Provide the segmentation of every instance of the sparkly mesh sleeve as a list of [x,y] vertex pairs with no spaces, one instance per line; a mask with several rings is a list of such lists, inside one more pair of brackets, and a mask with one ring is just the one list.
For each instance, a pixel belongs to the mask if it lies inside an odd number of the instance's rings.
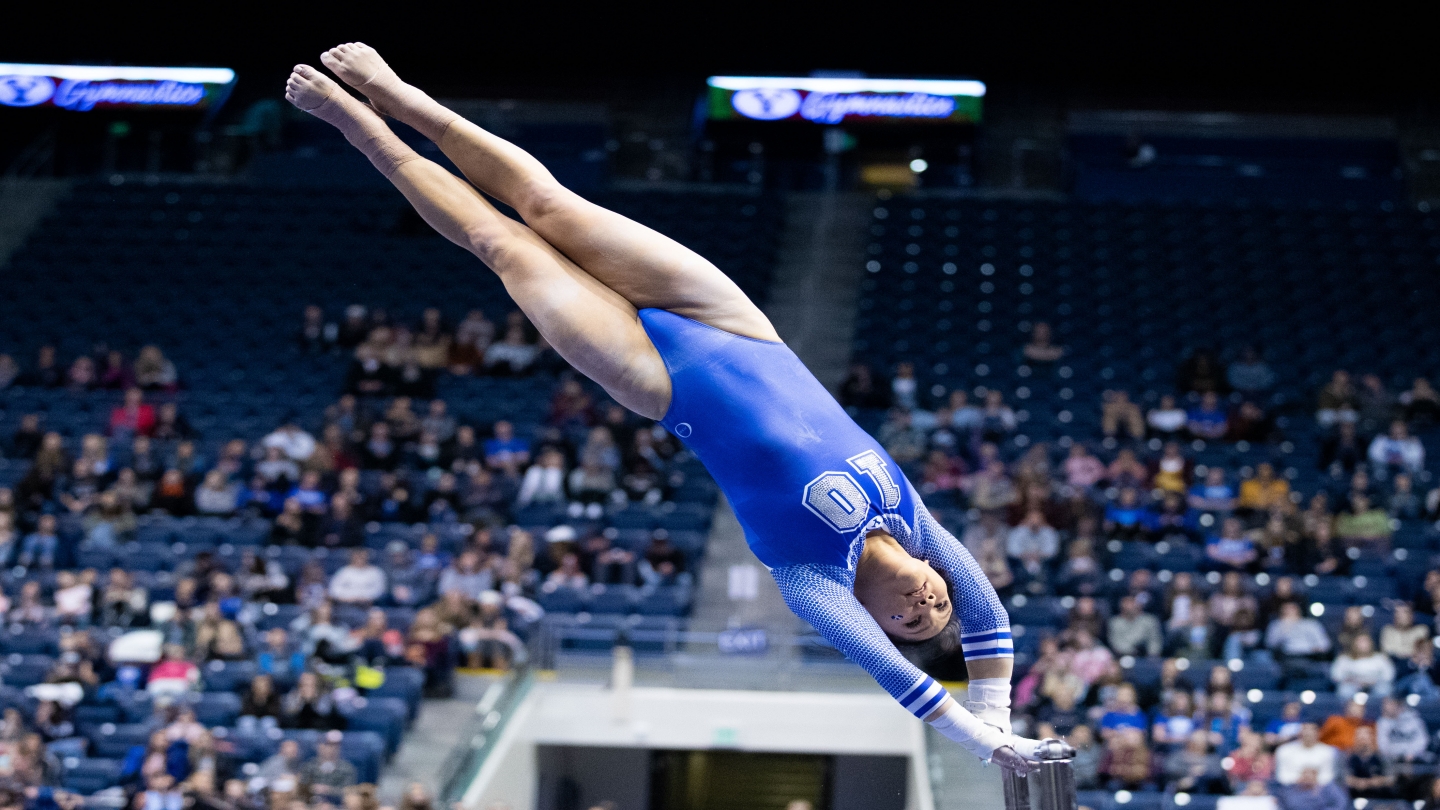
[[1008,615],[992,585],[968,550],[932,517],[924,505],[917,508],[914,534],[903,540],[895,535],[911,555],[928,561],[947,578],[951,586],[955,613],[960,622],[962,650],[966,660],[1013,657],[1013,644]]
[[906,709],[922,720],[943,704],[948,694],[947,690],[903,657],[879,626],[853,595],[853,574],[843,568],[819,565],[793,565],[771,570],[772,574],[786,603],[795,614],[809,623],[848,658],[863,668]]

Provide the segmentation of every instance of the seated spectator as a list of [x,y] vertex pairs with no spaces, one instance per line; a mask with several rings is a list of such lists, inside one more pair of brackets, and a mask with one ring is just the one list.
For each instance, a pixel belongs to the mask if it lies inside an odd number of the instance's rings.
[[480,309],[468,311],[465,318],[458,324],[454,338],[450,346],[448,361],[452,373],[458,375],[470,375],[483,361],[484,354],[492,342],[495,334],[495,326]]
[[465,665],[471,668],[488,668],[507,670],[524,647],[524,643],[509,628],[504,612],[504,598],[498,591],[483,591],[478,602],[479,608],[468,625],[458,630],[457,639],[460,649],[465,656]]
[[1134,439],[1139,439],[1145,437],[1145,420],[1140,408],[1131,400],[1128,392],[1123,390],[1106,390],[1102,395],[1101,421],[1102,433],[1108,438],[1123,436]]
[[1319,737],[1320,741],[1342,752],[1348,752],[1354,746],[1356,730],[1366,726],[1373,727],[1373,723],[1366,720],[1364,703],[1352,699],[1345,705],[1343,713],[1329,716],[1320,728]]
[[438,591],[442,596],[452,592],[459,592],[471,601],[477,600],[482,592],[494,588],[494,576],[491,570],[484,566],[480,554],[473,550],[466,550],[457,556],[452,564],[441,572],[438,585]]
[[1391,534],[1390,517],[1384,510],[1373,504],[1367,495],[1356,493],[1351,495],[1349,508],[1341,512],[1336,516],[1334,524],[1334,534],[1347,546],[1357,546],[1368,547],[1383,551],[1388,550]]
[[[1190,489],[1193,476],[1193,463],[1183,455],[1179,442],[1171,440],[1164,443],[1161,456],[1152,464],[1153,469],[1135,485],[1143,485],[1147,479],[1153,479],[1153,486],[1166,492],[1185,493]],[[1112,473],[1111,482],[1120,486]]]
[[1313,658],[1324,655],[1331,650],[1330,640],[1324,628],[1317,619],[1302,616],[1300,604],[1292,601],[1284,603],[1280,609],[1279,616],[1270,623],[1266,631],[1265,646],[1280,658]]
[[1224,638],[1218,628],[1209,620],[1208,609],[1204,601],[1196,601],[1189,606],[1187,622],[1172,629],[1167,640],[1168,654],[1173,657],[1195,660],[1207,660],[1216,658],[1220,654]]
[[672,544],[667,533],[657,532],[638,564],[638,570],[641,578],[646,585],[655,586],[671,586],[690,583],[690,574],[685,570],[686,562],[684,553]]
[[1222,515],[1232,512],[1237,504],[1234,489],[1226,482],[1224,470],[1219,467],[1211,467],[1206,473],[1205,480],[1190,489],[1188,500],[1190,508],[1198,512],[1207,512]]
[[272,785],[284,777],[296,777],[304,763],[298,741],[294,739],[282,739],[276,753],[259,763],[256,778],[264,781],[267,786]]
[[1103,527],[1106,537],[1123,540],[1138,540],[1147,533],[1148,511],[1140,502],[1139,494],[1135,489],[1127,487],[1121,490],[1116,501],[1107,505],[1104,512]]
[[1339,753],[1336,748],[1321,741],[1319,727],[1310,721],[1301,724],[1300,737],[1275,748],[1275,780],[1282,785],[1293,785],[1300,781],[1303,773],[1308,770],[1314,772],[1315,780],[1320,784],[1329,784],[1335,781],[1339,764]]
[[[261,446],[267,450],[274,448],[279,449],[284,457],[298,464],[308,461],[315,452],[317,444],[315,438],[293,422],[286,422],[261,440]],[[299,476],[291,476],[293,480]]]
[[1225,366],[1215,358],[1213,353],[1205,349],[1198,349],[1182,363],[1177,373],[1177,389],[1182,393],[1216,393],[1225,391],[1227,383]]
[[11,355],[7,354],[0,354],[0,390],[4,390],[16,384],[21,375],[20,368]]
[[21,416],[19,424],[11,436],[9,445],[6,449],[6,453],[10,459],[34,459],[41,446],[46,432],[41,429],[40,415],[36,413],[28,413]]
[[1396,405],[1395,397],[1387,390],[1377,374],[1368,373],[1362,376],[1360,385],[1357,391],[1358,428],[1363,435],[1376,435],[1395,417]]
[[1267,462],[1262,462],[1256,465],[1255,475],[1241,482],[1237,504],[1237,509],[1243,512],[1258,513],[1288,507],[1290,503],[1290,486],[1288,481],[1275,475],[1274,466]]
[[74,360],[66,373],[65,381],[67,389],[76,393],[92,390],[99,385],[98,371],[92,358],[82,355]]
[[282,698],[282,712],[279,724],[284,728],[330,730],[343,728],[345,722],[338,709],[329,690],[324,687],[316,672],[304,672],[299,677],[294,688]]
[[1231,571],[1223,575],[1220,589],[1213,593],[1208,602],[1209,616],[1224,628],[1234,628],[1236,616],[1243,612],[1257,614],[1259,607],[1256,598],[1245,591],[1243,579],[1239,573]]
[[1270,441],[1275,432],[1275,423],[1264,409],[1254,402],[1246,400],[1233,410],[1228,417],[1224,439],[1233,442],[1265,443]]
[[143,389],[172,391],[178,386],[178,378],[174,364],[168,360],[157,346],[147,345],[142,348],[133,367],[133,374],[136,385]]
[[1430,638],[1430,629],[1427,625],[1416,623],[1413,605],[1401,603],[1394,607],[1391,622],[1382,629],[1380,637],[1380,651],[1398,661],[1408,659],[1413,652],[1417,643],[1428,642]]
[[553,592],[563,588],[578,590],[585,590],[589,585],[589,581],[581,567],[578,555],[572,552],[564,554],[561,558],[559,566],[547,576],[542,587],[544,592]]
[[1392,481],[1392,491],[1385,505],[1386,512],[1393,518],[1401,520],[1418,520],[1423,518],[1427,512],[1426,504],[1420,495],[1415,492],[1413,478],[1409,474],[1401,473],[1395,475]]
[[1346,760],[1345,784],[1352,797],[1375,799],[1397,798],[1396,779],[1390,760],[1381,756],[1377,747],[1375,730],[1367,725],[1356,729],[1354,744]]
[[1067,485],[1078,491],[1088,491],[1100,483],[1106,476],[1106,466],[1080,442],[1076,442],[1071,447],[1063,466]]
[[303,765],[298,775],[299,785],[315,800],[340,800],[345,791],[358,782],[356,768],[341,757],[341,742],[343,738],[339,731],[331,731],[316,745],[316,757]]
[[980,471],[971,477],[968,484],[968,494],[971,505],[982,513],[1003,510],[1018,500],[1018,493],[1013,481],[1006,473],[1004,463],[998,459],[992,459],[983,466]]
[[1008,533],[998,515],[993,512],[981,514],[980,520],[970,523],[963,535],[962,543],[979,565],[993,587],[999,591],[1009,587],[1014,581],[1014,575],[1010,568],[1006,552],[1006,546]]
[[1169,787],[1179,791],[1205,794],[1224,793],[1228,787],[1225,783],[1225,773],[1221,766],[1220,757],[1211,753],[1208,735],[1201,729],[1190,734],[1183,747],[1172,752],[1165,758],[1163,768]]
[[1167,441],[1175,440],[1183,437],[1188,421],[1188,413],[1177,405],[1175,397],[1167,394],[1162,396],[1157,406],[1146,413],[1147,435],[1151,438],[1157,438]]
[[1146,715],[1139,707],[1135,687],[1125,682],[1116,689],[1113,703],[1101,717],[1099,727],[1102,738],[1110,741],[1123,730],[1137,730],[1143,732],[1147,730],[1149,725]]
[[1171,751],[1185,745],[1197,728],[1192,698],[1190,693],[1182,690],[1177,690],[1170,693],[1162,707],[1157,711],[1152,728],[1153,741],[1159,751]]
[[509,421],[500,420],[493,425],[493,438],[486,440],[483,444],[486,464],[493,469],[519,469],[530,462],[530,445],[528,441],[515,436],[513,425]]
[[1115,654],[1122,655],[1158,657],[1163,649],[1163,639],[1159,621],[1154,615],[1144,612],[1138,599],[1132,595],[1121,597],[1119,613],[1108,620],[1107,635],[1110,647]]
[[1440,421],[1440,394],[1425,377],[1416,377],[1410,389],[1400,394],[1398,401],[1403,411],[1404,418],[1407,422],[1429,424]]
[[370,562],[370,553],[368,549],[360,548],[351,551],[348,564],[338,569],[331,579],[329,587],[329,596],[337,602],[365,606],[373,604],[386,593],[386,579],[384,571]]
[[1343,370],[1335,370],[1331,379],[1318,394],[1316,418],[1321,428],[1332,428],[1342,423],[1354,423],[1358,420],[1357,395],[1349,373]]
[[1408,426],[1404,421],[1396,420],[1390,424],[1388,434],[1377,435],[1370,445],[1367,454],[1370,461],[1379,469],[1387,469],[1393,472],[1406,472],[1416,475],[1425,469],[1425,450],[1419,438],[1412,436],[1409,431]]
[[1275,796],[1279,810],[1348,810],[1349,804],[1348,797],[1343,789],[1334,781],[1321,781],[1319,769],[1306,767],[1291,783],[1282,782]]
[[1135,728],[1126,728],[1109,737],[1104,754],[1099,763],[1098,772],[1107,790],[1145,790],[1153,788],[1153,759],[1145,740],[1144,730]]
[[133,387],[125,391],[123,402],[111,410],[109,421],[109,435],[121,439],[136,436],[148,436],[152,434],[156,425],[155,407],[143,401],[142,389]]
[[1214,441],[1224,438],[1229,427],[1229,418],[1217,394],[1211,392],[1203,395],[1198,405],[1190,410],[1187,415],[1187,432],[1196,438]]
[[1387,697],[1383,700],[1381,715],[1377,722],[1376,737],[1379,754],[1390,762],[1402,764],[1410,764],[1433,761],[1433,757],[1429,750],[1429,732],[1424,721],[1416,711],[1394,697]]
[[998,443],[1003,442],[1018,426],[1018,421],[1014,412],[1004,401],[1003,395],[999,390],[991,389],[985,392],[984,405],[981,411],[979,428],[980,436],[983,441]]
[[1291,701],[1283,705],[1281,715],[1269,721],[1264,730],[1264,738],[1267,746],[1276,747],[1299,737],[1303,724],[1301,719],[1302,709],[1302,704],[1297,701]]
[[43,514],[38,519],[35,530],[25,537],[16,561],[18,565],[26,567],[36,566],[53,569],[60,542],[58,534],[56,517],[51,514]]
[[896,407],[909,411],[914,410],[918,405],[918,382],[916,378],[914,364],[910,362],[902,362],[897,364],[895,376],[891,380],[892,399]]
[[1059,550],[1059,534],[1054,528],[1048,525],[1043,512],[1037,508],[1032,508],[1026,514],[1022,522],[1010,531],[1007,538],[1007,554],[1012,558],[1019,560],[1022,566],[1032,575],[1038,574],[1043,566],[1056,556]]
[[1031,331],[1031,337],[1021,351],[1025,362],[1035,365],[1041,365],[1052,364],[1062,359],[1066,352],[1065,347],[1052,343],[1052,331],[1049,324],[1043,321],[1035,323]]
[[162,649],[162,659],[150,669],[145,690],[158,700],[165,699],[172,699],[198,689],[200,680],[200,669],[187,658],[184,647],[177,644],[166,644]]
[[1221,531],[1207,540],[1205,550],[1207,566],[1213,570],[1231,571],[1246,570],[1253,566],[1258,557],[1253,541],[1243,530],[1243,524],[1238,518],[1228,517],[1221,521]]
[[1274,372],[1264,360],[1257,348],[1253,346],[1246,346],[1240,356],[1227,370],[1227,380],[1232,390],[1245,394],[1256,394],[1268,391],[1274,386],[1276,377]]
[[1337,694],[1348,700],[1360,692],[1367,692],[1373,698],[1380,698],[1388,695],[1392,689],[1396,674],[1394,664],[1388,656],[1376,650],[1369,635],[1362,634],[1354,637],[1349,647],[1333,661],[1330,671],[1331,680],[1335,682]]
[[1075,749],[1076,753],[1071,765],[1074,773],[1077,788],[1081,790],[1097,789],[1100,784],[1099,767],[1105,753],[1101,746],[1097,745],[1092,731],[1089,726],[1081,724],[1075,727],[1068,737],[1068,741]]
[[886,421],[880,428],[876,436],[877,440],[898,464],[906,465],[921,459],[925,451],[927,440],[925,432],[915,425],[911,412],[900,408],[892,408],[889,413]]
[[848,408],[880,409],[890,407],[890,387],[882,380],[877,380],[869,366],[862,364],[851,364],[846,378],[841,385],[838,398],[842,405]]
[[512,324],[506,331],[502,340],[491,344],[485,351],[483,357],[483,366],[486,373],[498,376],[518,376],[528,372],[539,356],[540,348],[528,341],[523,328]]
[[1260,734],[1247,728],[1240,730],[1239,745],[1229,754],[1230,764],[1228,775],[1233,791],[1238,792],[1253,781],[1268,781],[1273,777],[1275,766],[1273,755],[1266,750],[1264,740]]
[[611,494],[618,489],[613,471],[596,460],[591,459],[586,461],[571,471],[567,483],[572,500],[584,504],[603,504],[610,500]]
[[215,469],[206,474],[204,481],[195,491],[195,510],[197,514],[215,516],[228,516],[236,512],[240,494],[238,486],[228,481],[223,472]]

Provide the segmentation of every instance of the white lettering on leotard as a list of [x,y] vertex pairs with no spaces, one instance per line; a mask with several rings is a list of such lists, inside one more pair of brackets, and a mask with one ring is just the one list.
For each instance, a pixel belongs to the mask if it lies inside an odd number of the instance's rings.
[[868,450],[846,460],[858,472],[870,477],[882,496],[883,504],[886,509],[893,509],[899,505],[902,491],[891,474],[885,461],[873,450]]
[[843,533],[851,531],[863,524],[867,518],[870,504],[869,498],[853,477],[846,472],[826,471],[807,484],[802,495],[802,502],[809,510],[837,532]]
[[[837,532],[844,533],[851,532],[866,522],[871,503],[870,498],[848,472],[826,471],[808,483],[802,494],[802,502],[809,510]],[[881,495],[883,507],[892,510],[900,504],[901,491],[886,462],[873,450],[868,450],[846,460],[856,472],[870,477]]]

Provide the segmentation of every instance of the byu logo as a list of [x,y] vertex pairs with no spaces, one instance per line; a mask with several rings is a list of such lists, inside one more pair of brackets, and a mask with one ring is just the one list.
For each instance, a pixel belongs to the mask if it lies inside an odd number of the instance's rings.
[[0,105],[22,107],[39,105],[49,100],[54,93],[55,85],[50,78],[43,76],[15,75],[0,76]]
[[736,92],[732,98],[732,104],[736,111],[748,118],[762,120],[777,120],[792,116],[800,109],[802,98],[798,91],[786,88],[752,88]]

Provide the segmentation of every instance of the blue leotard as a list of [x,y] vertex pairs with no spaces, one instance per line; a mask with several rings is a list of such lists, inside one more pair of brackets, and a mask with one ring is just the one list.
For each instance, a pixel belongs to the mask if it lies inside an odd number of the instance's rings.
[[911,555],[929,562],[949,579],[966,660],[1013,656],[1008,615],[975,560],[928,512],[907,479],[885,450],[853,421],[786,345],[735,335],[660,309],[641,309],[640,319],[667,366],[672,384],[672,401],[662,423],[697,455],[726,494],[754,553],[770,570],[790,608],[871,675],[908,710],[923,718],[943,702],[947,692],[904,657],[853,595],[855,569],[867,531],[884,528]]

